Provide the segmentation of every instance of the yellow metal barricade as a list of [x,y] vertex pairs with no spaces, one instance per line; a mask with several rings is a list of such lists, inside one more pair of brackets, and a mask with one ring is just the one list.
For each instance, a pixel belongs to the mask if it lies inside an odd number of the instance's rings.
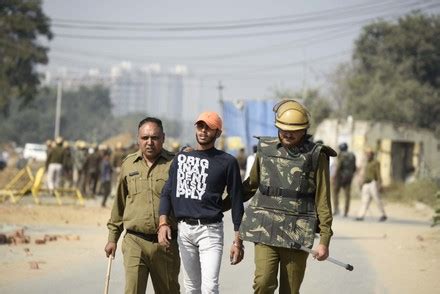
[[[4,201],[9,197],[12,203],[18,203],[26,194],[31,193],[36,204],[41,204],[40,197],[42,192],[46,193],[50,192],[47,188],[43,188],[43,183],[45,171],[44,167],[39,168],[34,176],[30,167],[26,166],[17,173],[0,192],[0,202]],[[84,200],[81,191],[76,188],[58,188],[53,191],[54,195],[58,204],[62,206],[62,196],[74,196],[77,200],[78,204],[84,205]]]
[[17,203],[25,194],[29,193],[34,181],[34,177],[31,168],[27,166],[20,170],[8,183],[0,192],[0,202],[4,201],[9,197],[12,203]]
[[[62,201],[61,197],[63,196],[67,196],[71,195],[77,198],[77,202],[81,205],[84,205],[84,200],[82,194],[80,190],[76,188],[58,188],[53,190],[53,192],[57,202],[60,205],[62,205]],[[44,168],[40,168],[37,172],[35,178],[33,186],[31,191],[34,198],[39,203],[38,199],[41,192],[50,192],[47,188],[43,188],[43,181],[45,169]]]

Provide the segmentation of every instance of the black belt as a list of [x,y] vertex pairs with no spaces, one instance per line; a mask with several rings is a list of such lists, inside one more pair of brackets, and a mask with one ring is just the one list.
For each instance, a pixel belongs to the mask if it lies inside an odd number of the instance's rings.
[[[158,239],[157,234],[148,234],[142,233],[127,229],[127,233],[134,235],[149,242],[158,243]],[[177,239],[177,232],[176,230],[172,230],[171,235],[172,239]]]
[[221,219],[209,219],[203,218],[199,219],[195,218],[183,217],[185,218],[178,218],[179,223],[181,221],[182,221],[190,225],[206,225],[210,224],[217,223],[221,222]]
[[305,198],[314,199],[315,195],[314,191],[311,193],[299,192],[292,189],[287,189],[267,186],[260,184],[259,187],[260,192],[264,195],[271,196],[281,196],[286,198],[301,199]]

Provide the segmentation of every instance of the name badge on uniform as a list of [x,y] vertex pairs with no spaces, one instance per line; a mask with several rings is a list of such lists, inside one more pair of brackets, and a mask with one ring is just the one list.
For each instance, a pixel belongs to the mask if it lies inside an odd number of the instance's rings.
[[130,176],[140,175],[139,174],[139,172],[137,171],[132,171],[134,172],[130,172],[129,175]]

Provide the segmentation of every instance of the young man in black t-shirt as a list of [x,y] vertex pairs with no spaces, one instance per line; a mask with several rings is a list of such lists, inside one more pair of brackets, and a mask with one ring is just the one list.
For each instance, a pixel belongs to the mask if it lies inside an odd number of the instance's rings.
[[223,230],[222,195],[226,188],[232,203],[232,220],[234,225],[235,237],[230,252],[231,264],[238,264],[243,258],[244,250],[238,233],[243,213],[242,185],[238,163],[233,156],[214,147],[216,139],[220,137],[222,130],[222,121],[216,112],[203,112],[198,118],[195,124],[196,130],[197,148],[192,151],[177,154],[170,168],[169,178],[162,191],[159,213],[160,217],[158,235],[158,239],[161,245],[168,247],[172,234],[166,217],[172,212],[178,221],[178,242],[184,273],[184,285],[187,293],[219,293],[219,275],[224,238]]

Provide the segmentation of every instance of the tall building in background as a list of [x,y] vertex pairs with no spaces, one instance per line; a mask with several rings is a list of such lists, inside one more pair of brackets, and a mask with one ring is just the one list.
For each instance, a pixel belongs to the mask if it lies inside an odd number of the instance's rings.
[[164,119],[173,120],[180,119],[183,102],[183,98],[184,80],[187,76],[187,71],[185,66],[176,66],[170,70],[163,70],[159,64],[154,64],[139,68],[133,68],[130,63],[122,63],[112,68],[111,78],[110,95],[113,107],[113,114],[116,116],[121,116],[132,113],[143,113],[156,116]]
[[141,69],[137,69],[132,67],[131,63],[127,62],[124,62],[119,65],[112,67],[111,72],[110,95],[111,102],[113,106],[112,111],[115,116],[122,116],[131,113],[144,113],[147,111],[148,101],[148,89],[149,87],[147,77],[145,71]]
[[194,121],[200,112],[209,110],[214,111],[220,111],[218,97],[204,97],[203,92],[204,85],[202,80],[189,72],[185,65],[177,65],[171,68],[164,68],[159,64],[152,64],[141,67],[137,67],[129,62],[123,62],[112,67],[109,73],[104,74],[97,70],[90,70],[86,73],[75,73],[64,70],[54,74],[47,72],[44,84],[55,86],[57,79],[62,79],[65,84],[64,89],[73,89],[80,86],[90,86],[96,84],[102,84],[109,88],[109,94],[112,106],[112,114],[116,117],[137,113],[154,116],[166,121],[171,121],[178,125],[178,131],[169,132],[168,134],[178,138],[182,142],[192,143],[194,138]]

